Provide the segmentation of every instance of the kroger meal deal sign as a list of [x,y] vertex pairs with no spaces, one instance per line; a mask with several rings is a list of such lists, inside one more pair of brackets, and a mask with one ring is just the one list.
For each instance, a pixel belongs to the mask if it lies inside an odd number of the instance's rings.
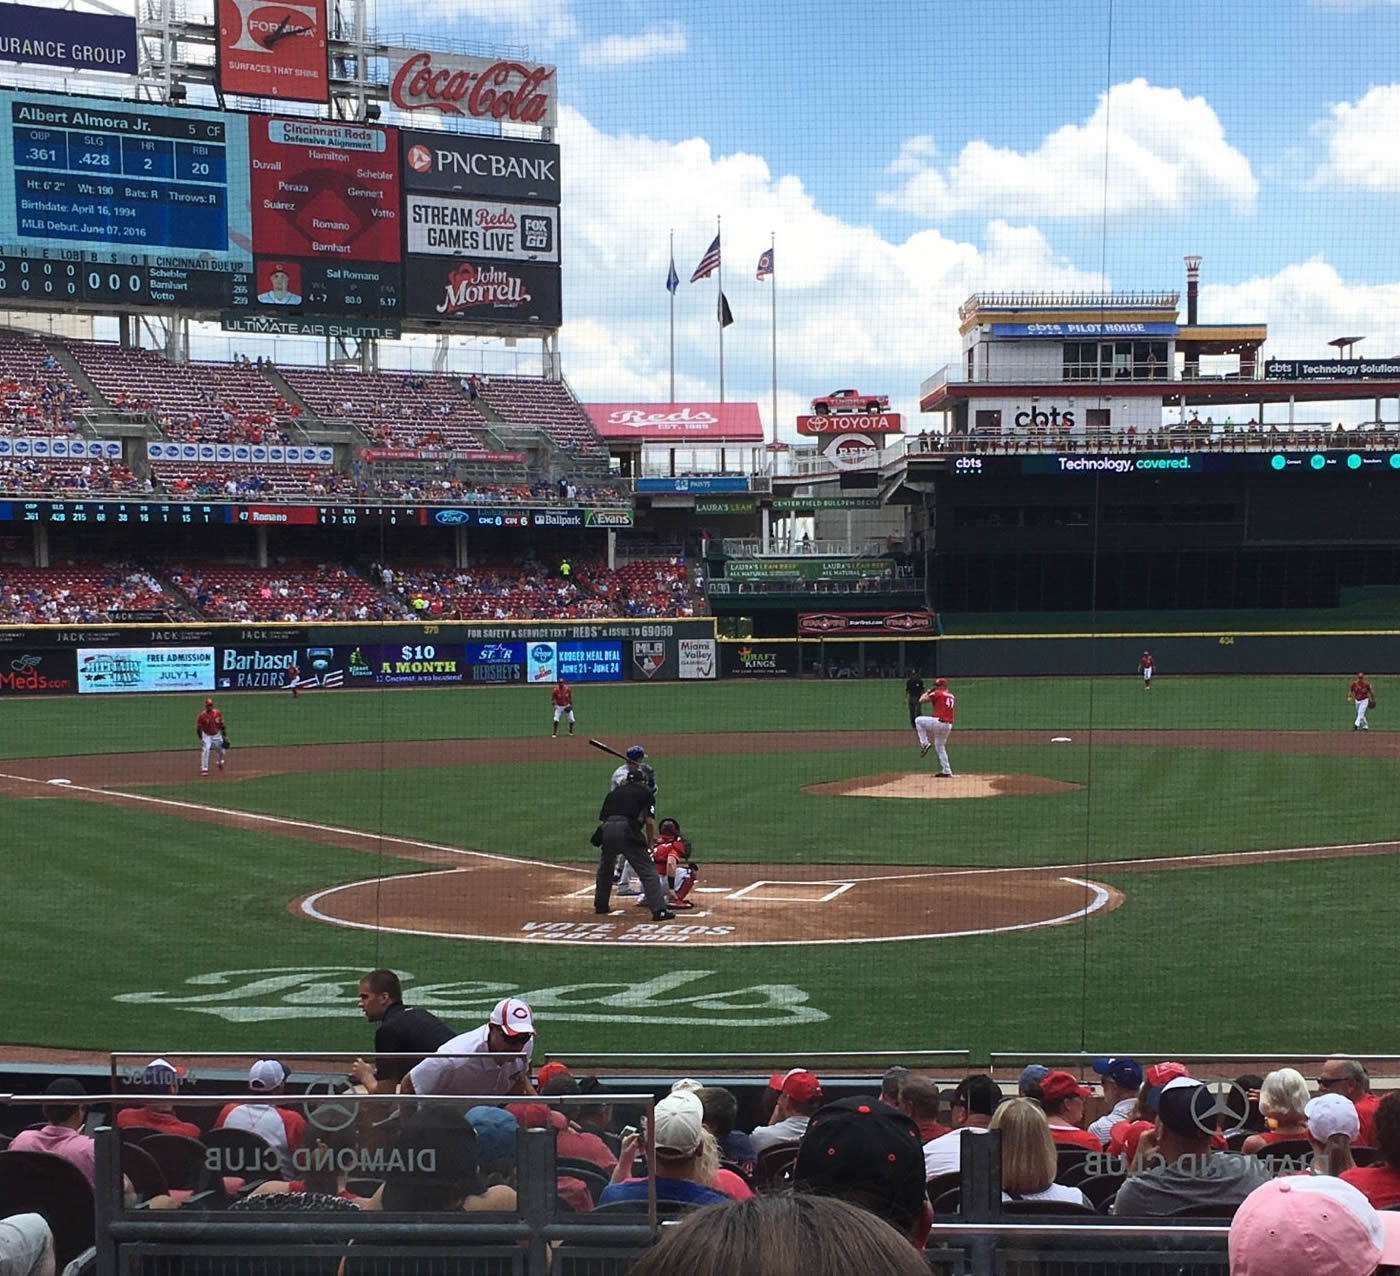
[[532,642],[527,645],[527,681],[532,684],[554,682],[559,676],[557,669],[557,645],[552,642]]

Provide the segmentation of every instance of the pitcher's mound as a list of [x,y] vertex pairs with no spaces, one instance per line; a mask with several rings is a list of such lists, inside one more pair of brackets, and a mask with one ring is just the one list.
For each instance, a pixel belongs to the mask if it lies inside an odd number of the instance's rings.
[[842,796],[919,799],[977,798],[1060,793],[1080,789],[1082,785],[1034,775],[997,773],[962,773],[940,779],[936,772],[893,772],[804,786],[804,792]]

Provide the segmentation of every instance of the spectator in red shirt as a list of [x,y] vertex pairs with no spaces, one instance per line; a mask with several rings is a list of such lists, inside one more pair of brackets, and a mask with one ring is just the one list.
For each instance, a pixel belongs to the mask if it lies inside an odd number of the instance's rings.
[[[305,1117],[298,1111],[259,1102],[226,1105],[215,1120],[214,1128],[237,1128],[249,1130],[263,1138],[277,1153],[285,1178],[292,1178],[292,1153],[302,1147],[306,1125]],[[249,1089],[259,1095],[270,1096],[284,1092],[288,1073],[279,1061],[272,1059],[259,1059],[249,1070]]]
[[[198,1139],[202,1132],[198,1125],[180,1119],[169,1102],[148,1101],[138,1106],[122,1108],[116,1115],[116,1127],[121,1128],[145,1128],[155,1132],[176,1134]],[[142,1075],[140,1089],[148,1093],[169,1096],[178,1093],[179,1079],[184,1073],[184,1069],[175,1067],[163,1058],[156,1058],[147,1065]]]
[[1295,1069],[1285,1068],[1271,1072],[1266,1076],[1260,1089],[1259,1106],[1270,1127],[1266,1131],[1252,1135],[1244,1141],[1240,1151],[1247,1155],[1257,1155],[1264,1151],[1269,1143],[1308,1138],[1308,1124],[1305,1111],[1309,1098],[1307,1082]]
[[925,1144],[950,1132],[951,1127],[940,1122],[941,1094],[937,1084],[929,1078],[921,1076],[911,1076],[900,1085],[897,1108],[915,1122],[919,1130],[921,1144]]
[[1054,1069],[1039,1083],[1042,1100],[1054,1140],[1058,1146],[1082,1147],[1092,1151],[1101,1152],[1104,1146],[1095,1135],[1081,1127],[1084,1111],[1084,1100],[1092,1094],[1092,1090],[1080,1084],[1072,1074],[1062,1069]]
[[1357,1146],[1378,1147],[1375,1116],[1380,1100],[1371,1090],[1369,1074],[1360,1060],[1345,1058],[1334,1058],[1326,1061],[1318,1078],[1319,1090],[1344,1094],[1356,1107],[1360,1124]]
[[1346,1171],[1341,1177],[1364,1193],[1378,1210],[1400,1205],[1400,1092],[1392,1092],[1376,1106],[1373,1122],[1373,1129],[1383,1160],[1375,1164]]

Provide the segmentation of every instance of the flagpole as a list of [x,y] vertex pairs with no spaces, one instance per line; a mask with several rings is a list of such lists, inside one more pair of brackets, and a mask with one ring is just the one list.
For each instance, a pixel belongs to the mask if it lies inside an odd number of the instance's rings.
[[[724,358],[724,327],[722,315],[723,297],[722,242],[721,244],[720,258],[717,269],[718,289],[716,312],[719,330],[719,401],[722,405],[725,401]],[[721,219],[717,214],[717,242],[721,234]]]
[[[670,377],[669,400],[671,404],[675,403],[675,307],[676,289],[670,287],[670,277],[668,274],[668,291],[670,295]],[[674,272],[674,229],[670,233],[670,255],[671,271]]]
[[[772,368],[772,443],[776,446],[778,439],[777,374],[776,343],[776,274],[774,269],[768,277],[772,290],[770,296]],[[770,232],[770,248],[771,260],[774,267],[776,262],[775,245],[775,232]]]

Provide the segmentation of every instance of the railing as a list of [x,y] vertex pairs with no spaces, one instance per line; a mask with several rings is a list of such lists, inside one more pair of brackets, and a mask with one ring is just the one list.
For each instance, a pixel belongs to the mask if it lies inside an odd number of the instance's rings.
[[904,449],[907,456],[929,455],[1058,453],[1223,452],[1319,451],[1337,449],[1392,449],[1400,447],[1400,425],[1368,423],[1342,431],[1329,422],[1299,422],[1292,425],[1221,423],[1163,427],[1157,430],[1092,432],[1070,431],[1054,434],[1042,432],[917,433],[904,437]]
[[1179,290],[1101,293],[1056,292],[997,292],[973,293],[959,308],[959,319],[964,320],[982,311],[995,309],[1042,310],[1049,308],[1062,308],[1078,310],[1152,310],[1177,309],[1180,297]]
[[853,542],[842,540],[770,539],[766,550],[761,539],[747,538],[724,538],[721,543],[725,557],[754,558],[762,556],[802,557],[875,557],[887,553],[888,547],[884,540],[872,540]]
[[920,577],[896,577],[883,576],[842,579],[807,580],[790,577],[739,581],[723,580],[707,580],[706,595],[714,597],[729,597],[752,594],[842,594],[863,593],[924,595],[924,580]]

